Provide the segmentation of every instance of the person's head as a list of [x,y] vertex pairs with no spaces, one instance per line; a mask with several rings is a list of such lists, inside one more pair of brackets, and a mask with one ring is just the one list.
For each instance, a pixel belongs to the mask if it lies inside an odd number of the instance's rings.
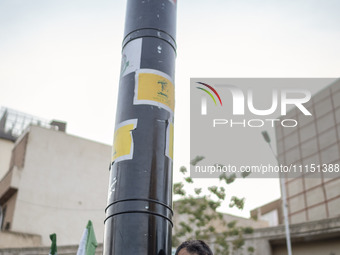
[[203,241],[199,240],[190,240],[182,243],[177,249],[175,255],[213,255],[212,251],[211,250],[207,244]]

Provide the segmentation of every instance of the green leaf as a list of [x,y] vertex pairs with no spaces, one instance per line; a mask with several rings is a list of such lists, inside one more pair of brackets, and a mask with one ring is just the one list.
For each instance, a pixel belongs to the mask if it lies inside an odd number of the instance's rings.
[[243,232],[246,234],[252,234],[254,231],[255,230],[251,227],[245,227],[244,229],[243,227]]
[[244,205],[244,200],[245,200],[244,198],[240,199],[234,196],[231,199],[229,206],[231,208],[235,206],[239,209],[243,209]]
[[253,253],[255,251],[254,247],[248,247],[247,251],[248,249],[248,252]]
[[195,188],[194,191],[196,195],[200,195],[202,191],[202,188]]
[[187,172],[187,168],[183,166],[181,168],[180,166],[180,171],[183,175],[184,174]]
[[188,183],[193,183],[193,181],[191,177],[187,177],[183,179]]
[[208,187],[208,190],[212,192],[213,193],[215,193],[217,190],[218,189],[217,186],[210,186],[212,187]]
[[220,206],[220,202],[215,202],[211,200],[208,202],[209,207],[214,211],[216,211],[216,209]]
[[183,188],[184,186],[184,184],[182,183],[175,183],[173,186],[173,190],[174,194],[179,195],[185,196],[186,193]]
[[228,228],[234,228],[237,222],[235,221],[236,220],[232,221],[227,224]]
[[230,175],[229,176],[224,173],[220,175],[219,178],[221,181],[224,180],[226,184],[230,184],[235,181],[237,176],[236,175],[235,173],[234,173]]
[[240,239],[237,239],[232,242],[233,244],[233,249],[235,250],[241,248],[244,244],[244,239],[242,238],[238,238]]
[[225,189],[223,187],[219,187],[219,188],[215,186],[210,186],[212,187],[208,187],[208,190],[214,194],[215,195],[216,195],[218,199],[223,200],[224,200],[226,195],[225,193]]
[[193,160],[192,159],[190,163],[193,167],[194,166],[200,161],[204,159],[204,157],[202,156],[196,156]]
[[215,232],[215,228],[213,226],[209,226],[208,230],[213,233]]
[[239,229],[232,229],[229,231],[229,235],[234,236],[239,235],[240,232]]
[[241,175],[244,179],[245,178],[251,174],[249,166],[244,173],[243,171],[241,174]]
[[236,174],[232,173],[234,174],[232,174],[226,179],[226,183],[229,184],[235,181],[236,177]]
[[184,222],[181,222],[179,223],[183,230],[187,233],[191,233],[193,230],[189,225]]

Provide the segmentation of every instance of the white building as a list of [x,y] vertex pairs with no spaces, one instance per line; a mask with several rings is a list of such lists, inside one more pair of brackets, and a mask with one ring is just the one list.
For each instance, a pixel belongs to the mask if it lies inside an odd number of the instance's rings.
[[98,243],[103,241],[105,212],[109,174],[109,169],[111,146],[69,135],[62,131],[38,126],[32,124],[14,143],[4,138],[0,138],[0,171],[7,166],[8,170],[0,182],[1,229],[0,236],[0,247],[50,246],[49,234],[57,233],[58,245],[78,244],[88,220],[92,220]]

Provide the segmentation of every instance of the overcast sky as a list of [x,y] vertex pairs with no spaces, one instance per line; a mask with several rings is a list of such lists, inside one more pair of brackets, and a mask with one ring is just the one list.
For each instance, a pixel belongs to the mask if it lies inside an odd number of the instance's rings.
[[[70,134],[112,145],[118,87],[126,1],[98,0],[0,0],[0,106],[4,106],[49,120],[56,119],[68,122],[67,130]],[[174,166],[175,181],[179,180],[178,168],[182,165],[188,166],[189,158],[189,81],[191,77],[338,77],[340,66],[340,0],[294,0],[276,1],[224,0],[196,1],[178,0],[176,83],[175,136]],[[246,196],[246,207],[241,215],[247,216],[249,210],[279,197],[279,186],[277,180],[259,180],[251,179],[242,181],[229,190],[231,195]],[[261,151],[272,157],[264,142]],[[323,88],[309,88],[314,92]],[[235,214],[240,212],[227,210]]]

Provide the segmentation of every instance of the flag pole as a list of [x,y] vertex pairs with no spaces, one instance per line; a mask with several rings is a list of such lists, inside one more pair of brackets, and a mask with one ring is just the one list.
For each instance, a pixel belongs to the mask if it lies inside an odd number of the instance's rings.
[[108,202],[106,212],[103,254],[108,255],[123,255],[127,254],[142,255],[154,255],[171,254],[172,206],[172,176],[174,105],[174,81],[176,50],[176,0],[128,0],[127,5],[124,38],[122,48],[122,60],[112,158],[109,183]]

